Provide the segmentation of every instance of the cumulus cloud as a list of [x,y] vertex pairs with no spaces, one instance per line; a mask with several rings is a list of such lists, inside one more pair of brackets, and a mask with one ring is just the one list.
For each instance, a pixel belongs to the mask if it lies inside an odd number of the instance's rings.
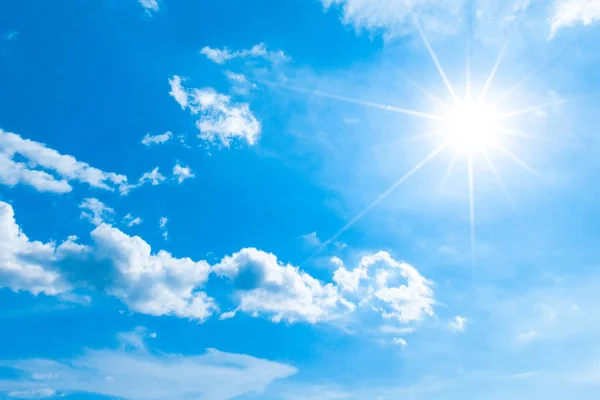
[[[70,237],[60,245],[30,241],[16,224],[12,207],[0,201],[0,287],[55,295],[77,288],[95,289],[121,300],[132,311],[155,316],[166,315],[192,319],[201,322],[220,311],[217,302],[204,291],[211,274],[229,282],[233,293],[234,308],[220,314],[220,319],[233,318],[238,312],[267,317],[274,321],[319,323],[336,321],[351,316],[359,307],[368,312],[377,312],[381,318],[393,320],[402,325],[419,322],[427,315],[433,315],[434,298],[431,283],[412,266],[395,260],[386,252],[363,256],[356,268],[348,271],[341,259],[334,257],[332,261],[337,267],[332,282],[321,281],[296,266],[280,262],[275,255],[253,248],[246,248],[222,259],[213,265],[204,260],[196,261],[189,258],[178,258],[163,249],[155,253],[149,244],[138,236],[131,236],[106,223],[106,206],[94,199],[86,199],[83,204],[89,219],[97,225],[91,233],[92,244],[88,246],[78,244],[76,236]],[[395,336],[413,331],[396,327],[390,327],[385,331]],[[166,239],[168,218],[162,216],[158,224]],[[135,221],[130,214],[124,221]]]
[[[25,398],[50,397],[67,393],[87,393],[130,400],[161,400],[166,398],[176,400],[192,399],[225,400],[245,395],[258,395],[273,382],[293,375],[298,371],[291,366],[246,355],[227,353],[210,348],[202,355],[181,355],[149,351],[143,341],[145,337],[139,336],[136,341],[141,347],[128,348],[123,346],[116,349],[87,350],[75,358],[59,361],[48,359],[32,359],[12,361],[0,361],[0,365],[15,372],[11,376],[0,381],[0,393],[19,393]],[[132,332],[119,335],[119,339],[132,338],[140,334],[140,329]],[[38,397],[31,395],[38,392]]]
[[170,95],[178,102],[183,109],[188,109],[192,115],[199,115],[196,125],[200,132],[198,137],[203,140],[214,143],[216,142],[228,148],[233,140],[245,140],[248,144],[253,145],[257,143],[261,130],[261,124],[252,113],[247,103],[238,103],[232,102],[229,96],[218,93],[213,88],[193,89],[186,89],[182,86],[183,78],[175,76],[169,80],[171,87]]
[[100,201],[94,198],[86,198],[79,207],[79,208],[83,210],[80,217],[88,220],[95,225],[99,225],[104,222],[109,220],[114,213],[114,209],[110,208]]
[[459,332],[463,332],[466,328],[467,320],[466,318],[460,316],[456,316],[455,318],[451,320],[448,324],[448,327],[452,330]]
[[162,134],[156,135],[154,135],[146,134],[143,139],[141,143],[147,146],[149,146],[153,144],[162,144],[170,140],[173,136],[172,132],[168,131]]
[[406,347],[407,346],[407,342],[406,340],[402,338],[396,337],[397,338],[393,338],[393,343],[398,345],[402,347]]
[[217,307],[212,298],[199,290],[207,280],[210,270],[209,264],[205,261],[196,262],[188,258],[179,259],[162,250],[153,255],[150,245],[138,236],[132,237],[109,225],[101,224],[91,234],[95,247],[95,257],[97,261],[107,261],[111,280],[106,291],[122,300],[131,310],[150,315],[170,315],[202,321],[209,317]]
[[551,27],[551,37],[554,37],[559,29],[572,26],[576,24],[589,25],[594,22],[600,20],[600,0],[555,0],[555,12],[552,18]]
[[363,256],[355,269],[347,270],[344,266],[340,266],[334,273],[334,280],[344,292],[348,294],[350,300],[355,297],[360,305],[367,305],[381,313],[384,318],[395,320],[403,324],[421,321],[426,316],[433,316],[434,294],[431,288],[431,282],[425,278],[412,266],[406,263],[396,261],[386,252],[379,252],[375,254]]
[[199,52],[210,60],[218,64],[223,64],[231,60],[238,58],[262,58],[274,63],[288,60],[288,58],[284,52],[280,50],[278,51],[269,51],[264,43],[260,43],[247,50],[232,51],[227,48],[217,49],[215,48],[205,47]]
[[174,166],[173,170],[173,174],[176,178],[178,182],[180,184],[187,179],[194,178],[195,176],[190,167],[186,166],[182,166],[178,163]]
[[22,291],[27,291],[36,295],[42,293],[49,295],[56,295],[67,291],[70,287],[58,272],[49,267],[53,264],[67,257],[72,252],[78,252],[82,250],[75,242],[76,238],[72,237],[58,247],[53,243],[44,243],[30,240],[22,231],[15,219],[14,211],[11,205],[0,201],[0,287],[5,287],[17,292]]
[[[73,190],[68,181],[76,181],[87,184],[95,188],[113,191],[128,180],[126,176],[102,171],[76,159],[69,155],[63,155],[41,143],[25,139],[14,133],[4,131],[0,129],[0,183],[10,186],[18,184],[26,184],[44,192],[65,193]],[[27,160],[27,164],[13,160],[16,154]]]
[[256,313],[269,315],[274,322],[285,320],[289,322],[306,321],[313,323],[329,320],[346,311],[352,309],[352,305],[339,296],[337,288],[331,283],[325,284],[294,266],[280,263],[275,255],[252,248],[246,248],[237,253],[223,258],[213,269],[216,274],[229,278],[234,286],[239,300],[237,310],[252,314]]

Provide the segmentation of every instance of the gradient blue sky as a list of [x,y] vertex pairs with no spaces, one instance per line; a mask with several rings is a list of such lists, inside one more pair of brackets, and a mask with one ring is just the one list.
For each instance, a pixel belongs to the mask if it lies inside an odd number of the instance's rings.
[[[600,84],[600,0],[322,0],[254,1],[112,0],[84,1],[0,0],[0,398],[152,399],[532,399],[595,399],[600,388],[599,228],[600,218],[598,107]],[[440,145],[440,137],[413,138],[451,125],[456,111],[448,82],[461,102],[469,85],[477,94],[490,82],[483,104],[500,116],[520,112],[500,122],[478,122],[478,128],[495,130],[500,126],[519,133],[501,137],[505,151],[491,147],[487,155],[473,154],[470,192],[468,158],[462,152],[444,180],[454,152],[445,149],[394,190],[387,190]],[[406,109],[441,117],[442,121],[409,114]]]

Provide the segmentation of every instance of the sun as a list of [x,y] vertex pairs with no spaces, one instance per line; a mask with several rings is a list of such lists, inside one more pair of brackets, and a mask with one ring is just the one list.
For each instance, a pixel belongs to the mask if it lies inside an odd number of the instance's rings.
[[455,151],[459,152],[465,155],[473,155],[479,153],[486,153],[499,144],[502,128],[501,114],[491,107],[481,103],[467,100],[463,101],[458,101],[443,114],[440,123],[440,127],[442,134],[447,140],[448,144],[453,147]]
[[474,95],[471,85],[471,72],[469,46],[467,46],[466,85],[464,97],[459,97],[440,63],[417,18],[410,12],[416,27],[435,66],[451,98],[449,102],[444,101],[408,78],[406,80],[441,108],[431,112],[427,112],[368,101],[292,86],[270,83],[275,86],[294,91],[410,116],[424,119],[434,123],[435,128],[427,133],[410,137],[409,140],[433,138],[442,139],[433,150],[384,191],[338,231],[321,245],[315,254],[334,241],[409,179],[443,152],[450,150],[453,154],[443,176],[439,193],[452,173],[457,160],[462,159],[467,165],[466,184],[469,201],[471,256],[474,267],[475,263],[475,166],[475,157],[480,157],[491,171],[508,200],[512,203],[510,196],[493,161],[493,152],[503,156],[539,178],[542,176],[506,146],[503,139],[512,138],[543,140],[544,138],[513,128],[515,117],[534,113],[563,104],[565,99],[505,112],[498,108],[531,77],[535,74],[536,70],[528,74],[491,101],[487,101],[488,93],[507,50],[509,41],[501,50],[480,92]]

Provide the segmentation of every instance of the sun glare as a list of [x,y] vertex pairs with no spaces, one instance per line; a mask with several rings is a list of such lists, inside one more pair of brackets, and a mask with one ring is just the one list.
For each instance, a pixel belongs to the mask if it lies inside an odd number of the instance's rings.
[[535,135],[506,127],[508,121],[516,117],[536,112],[562,104],[565,100],[561,100],[502,113],[496,106],[506,100],[534,74],[529,74],[494,100],[490,102],[486,101],[497,72],[506,52],[509,42],[502,48],[480,93],[476,97],[472,97],[470,59],[467,55],[466,76],[466,94],[464,99],[460,98],[441,65],[418,20],[411,12],[416,27],[434,64],[452,99],[451,103],[447,103],[409,79],[406,80],[441,107],[442,112],[426,112],[355,99],[337,95],[290,86],[277,85],[284,88],[295,91],[411,116],[433,121],[435,127],[433,132],[411,137],[410,139],[442,138],[442,142],[346,224],[337,232],[320,246],[318,252],[330,244],[388,196],[441,153],[447,150],[454,151],[442,180],[441,190],[453,171],[458,159],[463,158],[467,166],[466,186],[468,193],[469,205],[472,260],[475,265],[475,157],[482,157],[496,179],[499,186],[512,202],[493,160],[492,153],[500,154],[539,178],[539,174],[502,143],[502,138],[513,137],[528,139],[543,139]]
[[501,121],[500,114],[493,109],[481,104],[469,101],[461,101],[454,104],[440,122],[441,126],[440,128],[449,143],[455,150],[464,154],[471,155],[478,153],[484,153],[497,144],[499,134],[501,127]]

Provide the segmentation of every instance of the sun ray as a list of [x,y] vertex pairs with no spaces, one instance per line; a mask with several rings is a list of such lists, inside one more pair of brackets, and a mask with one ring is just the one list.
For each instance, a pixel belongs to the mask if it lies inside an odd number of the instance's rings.
[[471,69],[470,48],[470,41],[469,39],[467,46],[466,68],[466,86],[465,93],[466,91],[465,97],[467,102],[470,102],[472,98],[471,77]]
[[421,140],[429,138],[438,137],[444,135],[445,131],[441,130],[440,131],[436,131],[419,135],[409,137],[401,140],[403,142],[412,142]]
[[508,191],[497,170],[487,152],[483,152],[482,154],[487,163],[489,167],[496,179],[500,187],[510,204],[514,206],[514,202]]
[[442,192],[445,187],[453,169],[455,164],[456,163],[459,152],[458,150],[455,150],[452,157],[446,170],[443,178],[438,191]]
[[473,162],[473,158],[472,154],[469,154],[468,159],[468,169],[469,191],[469,202],[470,224],[471,255],[472,263],[474,270],[476,256],[475,227],[474,195],[474,181]]
[[279,84],[272,82],[262,82],[265,84],[300,93],[303,93],[325,98],[336,100],[343,102],[350,103],[383,110],[433,120],[437,120],[441,118],[434,114],[422,112],[414,110],[397,107],[389,105],[355,99],[347,97],[299,87],[295,86]]
[[511,136],[534,140],[564,146],[571,145],[565,142],[536,135],[527,133],[512,129],[507,128],[503,128],[498,131],[499,135]]
[[561,105],[568,101],[564,99],[559,100],[534,106],[529,107],[522,109],[510,112],[503,114],[499,117],[499,120],[503,120],[515,117],[521,115],[539,111],[553,107]]
[[381,194],[370,204],[347,223],[336,233],[322,244],[317,251],[318,252],[335,240],[358,221],[373,208],[386,198],[401,185],[433,159],[447,146],[446,142],[432,151],[430,154],[417,164],[408,172]]
[[459,99],[455,92],[451,83],[441,65],[437,56],[425,34],[422,27],[420,23],[412,11],[411,7],[406,0],[405,0],[405,4],[420,35],[437,69],[449,92],[452,97],[457,102]]
[[428,98],[439,105],[440,106],[445,109],[449,109],[449,105],[442,100],[438,97],[428,91],[416,82],[400,71],[399,73],[403,78],[404,79],[418,90]]
[[545,178],[540,173],[536,171],[532,168],[525,162],[519,158],[513,153],[500,144],[496,144],[496,148],[503,152],[505,154],[520,166],[529,172],[541,178]]
[[500,65],[503,60],[508,49],[510,42],[510,38],[504,45],[499,54],[489,75],[486,81],[478,99],[479,103],[483,102],[492,83],[496,75]]

